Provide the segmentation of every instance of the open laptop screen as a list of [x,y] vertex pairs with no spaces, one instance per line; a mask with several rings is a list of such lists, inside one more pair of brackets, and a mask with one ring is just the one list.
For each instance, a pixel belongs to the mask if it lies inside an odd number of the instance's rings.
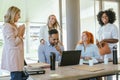
[[73,50],[71,51],[63,51],[61,59],[60,66],[66,66],[71,65],[75,65],[79,64],[79,62],[81,54],[81,50]]

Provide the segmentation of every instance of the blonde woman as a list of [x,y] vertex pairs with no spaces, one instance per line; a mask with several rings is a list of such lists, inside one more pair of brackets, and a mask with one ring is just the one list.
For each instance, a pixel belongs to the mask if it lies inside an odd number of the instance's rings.
[[61,37],[61,28],[57,20],[55,15],[51,14],[53,15],[51,15],[48,17],[48,21],[46,26],[41,26],[40,29],[40,36],[39,34],[40,43],[44,44],[45,41],[48,41],[48,31],[52,29],[57,29],[59,31],[60,35],[59,37]]
[[25,25],[24,24],[18,27],[16,24],[16,22],[18,22],[19,17],[20,19],[20,9],[14,6],[11,6],[8,10],[5,16],[4,17],[3,33],[4,41],[4,45],[2,55],[2,60],[1,67],[2,69],[10,71],[11,80],[25,80],[27,79],[23,79],[22,76],[24,64],[24,52],[23,37],[25,29]]

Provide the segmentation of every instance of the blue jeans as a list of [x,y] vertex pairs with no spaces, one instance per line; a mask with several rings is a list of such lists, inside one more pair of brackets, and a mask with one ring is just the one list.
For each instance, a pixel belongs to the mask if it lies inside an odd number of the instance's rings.
[[23,79],[22,75],[23,71],[14,71],[16,72],[12,72],[10,73],[11,79],[12,80],[25,80],[27,79]]

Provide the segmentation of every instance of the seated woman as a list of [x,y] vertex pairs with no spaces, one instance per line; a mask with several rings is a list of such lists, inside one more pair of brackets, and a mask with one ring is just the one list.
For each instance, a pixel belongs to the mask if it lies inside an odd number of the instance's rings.
[[98,48],[94,43],[94,39],[93,34],[87,31],[84,31],[82,34],[82,39],[77,45],[75,49],[78,50],[82,50],[81,57],[82,58],[86,60],[88,60],[93,58],[98,59],[100,58],[100,56]]

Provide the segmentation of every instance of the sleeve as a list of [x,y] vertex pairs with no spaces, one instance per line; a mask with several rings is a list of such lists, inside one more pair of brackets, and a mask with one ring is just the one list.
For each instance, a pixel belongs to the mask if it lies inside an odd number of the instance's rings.
[[45,35],[45,31],[47,31],[43,29],[47,26],[41,26],[40,29],[39,40],[44,39]]
[[45,59],[44,46],[45,45],[41,44],[40,45],[38,49],[38,56],[39,62],[46,62]]
[[82,50],[82,46],[78,44],[77,45],[75,48],[75,50]]
[[93,54],[96,59],[99,59],[100,58],[100,54],[97,46],[95,44],[93,47],[94,53],[95,54]]
[[13,27],[9,25],[5,25],[3,31],[3,33],[7,41],[11,43],[9,44],[13,44],[11,45],[16,46],[23,41],[20,37],[18,37],[15,33],[16,30],[13,28],[11,28]]
[[117,39],[118,39],[118,28],[115,26],[113,26],[112,33],[112,38]]

